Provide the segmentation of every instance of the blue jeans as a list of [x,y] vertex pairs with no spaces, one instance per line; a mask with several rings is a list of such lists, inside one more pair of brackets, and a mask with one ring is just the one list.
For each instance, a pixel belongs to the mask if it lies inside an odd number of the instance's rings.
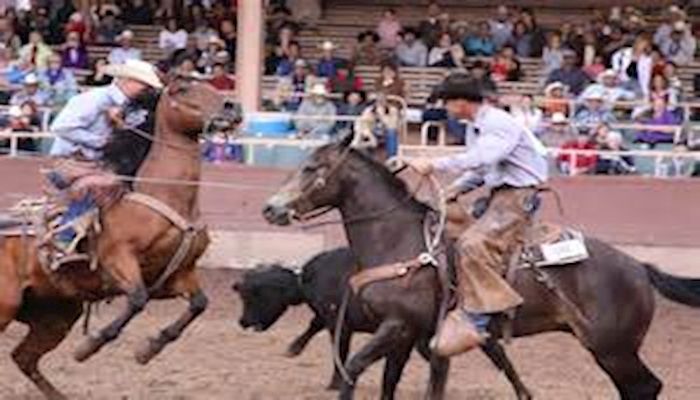
[[386,129],[384,132],[384,139],[385,141],[384,146],[388,157],[392,157],[398,155],[398,147],[399,143],[398,136],[398,131],[394,129]]
[[465,313],[480,333],[486,333],[489,323],[491,319],[491,315],[487,314],[477,314],[465,311]]
[[[97,205],[91,195],[87,194],[81,199],[74,200],[70,203],[66,212],[61,218],[60,225],[63,225],[71,222],[78,218]],[[61,231],[57,235],[58,240],[64,243],[70,243],[75,239],[77,232],[71,227]]]

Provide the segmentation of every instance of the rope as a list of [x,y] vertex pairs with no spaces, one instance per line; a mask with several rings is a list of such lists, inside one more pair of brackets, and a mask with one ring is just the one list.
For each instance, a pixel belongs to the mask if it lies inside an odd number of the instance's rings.
[[354,381],[352,380],[341,359],[340,352],[340,342],[342,335],[342,329],[344,324],[349,301],[352,290],[349,285],[346,285],[344,294],[335,324],[335,334],[333,346],[333,357],[334,363],[344,381],[350,386],[354,386]]

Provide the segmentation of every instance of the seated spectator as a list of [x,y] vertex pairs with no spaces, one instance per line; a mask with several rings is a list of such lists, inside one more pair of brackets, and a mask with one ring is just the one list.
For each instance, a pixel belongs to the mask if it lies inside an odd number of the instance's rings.
[[602,55],[596,55],[594,58],[593,63],[584,67],[582,69],[587,75],[592,80],[597,78],[600,74],[606,70],[603,57]]
[[340,58],[334,56],[333,52],[336,48],[333,42],[329,41],[324,41],[321,46],[322,54],[317,65],[316,71],[316,75],[320,77],[324,77],[329,79],[333,78],[336,74],[337,65],[342,61]]
[[159,48],[170,54],[179,49],[184,49],[187,47],[188,35],[187,31],[181,28],[178,28],[178,22],[174,17],[167,20],[165,25],[159,34]]
[[382,18],[377,26],[376,31],[380,39],[379,44],[380,47],[388,49],[395,49],[400,42],[400,32],[402,31],[402,27],[396,15],[396,11],[393,9],[388,9],[384,11]]
[[542,55],[542,61],[544,65],[544,70],[545,74],[549,74],[554,71],[562,67],[563,61],[564,49],[562,48],[561,35],[557,32],[553,32],[548,37],[547,45],[544,47]]
[[236,27],[231,20],[223,20],[220,24],[219,30],[220,38],[224,41],[225,49],[230,55],[232,60],[236,60],[237,50],[237,36]]
[[88,69],[89,65],[88,53],[81,40],[79,33],[75,32],[70,32],[67,36],[65,45],[63,47],[61,58],[63,67],[73,69]]
[[203,51],[201,53],[196,63],[198,71],[199,71],[205,74],[210,74],[212,71],[213,65],[218,61],[217,58],[220,52],[224,51],[224,42],[217,36],[211,36],[208,41],[207,48]]
[[99,21],[96,31],[96,39],[97,43],[108,44],[113,44],[117,42],[117,39],[120,33],[124,31],[124,26],[122,22],[117,19],[114,11],[108,10]]
[[613,54],[611,62],[612,68],[618,73],[618,77],[624,86],[629,90],[642,93],[644,96],[648,96],[652,68],[651,49],[649,40],[643,36],[636,38],[633,47],[626,47]]
[[230,91],[235,90],[235,80],[231,78],[226,68],[225,64],[221,63],[216,63],[213,67],[212,72],[212,76],[209,83],[218,90],[225,91]]
[[[361,90],[351,90],[344,93],[343,98],[338,107],[338,115],[345,116],[360,116],[366,106],[367,100],[367,96],[365,92]],[[340,130],[345,129],[352,129],[353,125],[353,121],[339,121],[336,127]]]
[[532,50],[531,57],[541,57],[545,46],[547,42],[547,39],[542,28],[538,24],[532,9],[524,8],[520,10],[520,19],[525,25],[528,33],[532,34]]
[[292,112],[298,110],[299,104],[294,96],[294,87],[291,78],[280,78],[276,86],[272,97],[269,101],[263,100],[263,109],[267,111],[282,112]]
[[509,46],[504,46],[494,58],[491,67],[491,77],[495,82],[512,81],[516,81],[520,80],[521,74],[519,61],[515,57],[515,52],[513,48]]
[[655,75],[652,79],[651,89],[647,101],[652,104],[657,98],[664,99],[670,111],[676,110],[678,106],[680,94],[677,89],[670,86],[668,80],[662,75]]
[[427,62],[428,50],[426,46],[418,39],[415,31],[411,28],[406,28],[402,35],[402,41],[396,46],[396,57],[400,66],[417,67],[425,67]]
[[[652,109],[644,115],[640,115],[636,119],[638,122],[649,125],[673,126],[681,122],[677,115],[670,111],[664,98],[656,98],[652,104]],[[652,148],[657,144],[662,143],[674,143],[675,136],[672,131],[662,130],[655,130],[652,128],[638,132],[634,142],[645,144]]]
[[355,123],[354,129],[357,140],[370,139],[370,145],[375,144],[384,150],[386,157],[392,157],[397,155],[399,142],[398,137],[400,122],[400,113],[398,108],[391,103],[383,93],[378,93],[375,102],[364,110],[359,118]]
[[10,100],[10,105],[20,106],[28,102],[31,102],[39,107],[48,106],[50,98],[48,93],[40,88],[40,81],[36,74],[32,73],[24,77],[23,88],[13,94]]
[[631,101],[636,99],[636,93],[635,93],[624,88],[619,84],[617,74],[613,69],[607,69],[597,76],[597,83],[589,85],[579,97],[580,102],[587,97],[590,92],[602,93],[603,99],[607,108],[613,109],[616,102],[623,101]]
[[576,52],[566,49],[563,53],[563,63],[561,67],[552,71],[547,78],[546,83],[561,82],[567,86],[573,95],[579,95],[588,84],[590,80],[577,64]]
[[661,24],[657,28],[652,41],[658,46],[660,46],[669,39],[675,27],[680,23],[684,23],[687,17],[686,13],[677,6],[672,4],[665,13],[665,21]]
[[[559,171],[568,175],[576,175],[587,174],[595,172],[598,157],[594,154],[570,153],[563,152],[558,156],[556,160]],[[562,150],[596,150],[596,145],[587,134],[587,132],[580,131],[575,139],[566,142],[559,148]]]
[[69,19],[66,23],[63,30],[67,36],[69,33],[76,33],[81,41],[89,39],[89,26],[84,17],[82,13],[76,11],[72,13],[69,17]]
[[468,56],[474,56],[489,57],[496,53],[496,47],[491,35],[491,31],[487,22],[481,22],[478,26],[477,34],[468,36],[463,43],[464,50]]
[[510,21],[509,9],[504,4],[497,7],[497,16],[493,19],[489,20],[490,33],[497,51],[499,50],[506,44],[512,41],[513,25]]
[[29,36],[29,43],[23,46],[20,50],[19,55],[21,63],[31,65],[38,69],[46,68],[48,64],[48,59],[53,53],[51,47],[44,43],[44,41],[41,35],[38,31],[32,31]]
[[532,32],[528,31],[528,29],[524,22],[518,21],[514,26],[513,36],[510,45],[514,48],[516,53],[518,57],[524,57],[526,58],[533,57],[534,54],[533,49],[534,45],[533,44],[534,37]]
[[104,74],[104,69],[107,64],[107,59],[101,58],[96,60],[92,68],[93,72],[90,76],[89,75],[84,83],[88,86],[104,86],[110,84],[112,81],[112,77],[108,75]]
[[697,42],[690,29],[684,22],[680,21],[675,23],[671,32],[668,38],[663,40],[659,45],[661,51],[665,58],[681,66],[686,65],[692,62],[694,57],[697,45]]
[[205,51],[209,45],[209,41],[212,36],[217,36],[218,38],[218,33],[212,28],[207,20],[203,19],[204,20],[199,21],[194,30],[190,32],[188,41],[193,40],[196,45],[196,49],[201,52]]
[[682,82],[678,74],[677,70],[677,66],[672,62],[667,62],[664,66],[663,72],[662,74],[668,83],[669,87],[674,90],[677,94],[679,99],[682,99],[683,95],[683,87]]
[[[290,44],[288,51],[283,59],[279,63],[276,73],[276,75],[281,76],[288,76],[295,70],[296,64],[300,59],[300,46],[296,41]],[[307,64],[304,62],[305,66]]]
[[423,20],[419,23],[418,30],[420,39],[430,48],[438,45],[442,31],[442,29],[439,18],[442,12],[440,7],[436,1],[431,1],[428,6],[427,13],[427,18]]
[[[602,152],[598,157],[595,169],[595,174],[620,175],[632,174],[636,172],[634,157],[629,155],[613,155]],[[622,134],[616,131],[610,131],[607,135],[604,143],[599,146],[599,150],[618,151],[625,151],[629,150],[623,144],[623,139]]]
[[437,45],[430,50],[428,57],[428,65],[432,67],[457,68],[463,68],[463,60],[465,56],[463,48],[458,44],[453,44],[451,35],[446,32],[440,35]]
[[570,98],[568,96],[568,90],[567,86],[560,82],[552,82],[545,88],[544,93],[543,111],[545,116],[551,117],[556,113],[561,113],[564,115],[569,115]]
[[142,54],[140,49],[132,47],[132,41],[134,36],[133,32],[129,30],[124,30],[116,39],[117,43],[119,43],[119,46],[111,50],[108,56],[108,60],[110,64],[122,64],[129,60],[142,60]]
[[122,17],[125,23],[131,25],[151,25],[153,22],[153,11],[145,0],[127,0],[123,8]]
[[[297,112],[296,116],[301,118],[295,119],[295,125],[299,136],[303,138],[320,139],[330,139],[334,127],[336,122],[335,117],[337,114],[336,106],[327,98],[328,94],[325,85],[321,83],[316,83],[312,87],[309,93],[309,97],[303,100]],[[309,120],[302,117],[311,117]]]
[[[281,5],[277,5],[277,6],[265,8],[269,11],[267,18],[267,29],[268,37],[272,39],[278,38],[281,31],[285,26],[290,26],[293,22],[291,16],[291,11],[286,7]],[[275,44],[274,42],[269,44]]]
[[520,97],[519,101],[512,105],[510,111],[511,115],[518,121],[528,128],[531,132],[536,132],[543,120],[543,111],[535,106],[533,99],[531,95],[524,95]]
[[63,106],[70,98],[78,94],[78,86],[75,78],[71,70],[62,67],[62,57],[54,53],[49,59],[49,64],[48,68],[39,71],[38,76],[44,90],[48,93],[50,97],[48,102],[53,107]]
[[653,48],[650,55],[652,59],[652,76],[659,74],[663,74],[664,69],[667,61],[661,53],[658,48]]
[[45,7],[35,7],[29,15],[29,26],[31,30],[39,32],[46,43],[51,44],[55,44],[57,43],[53,28],[53,24],[52,24],[48,14],[48,9]]
[[597,90],[593,91],[589,91],[583,99],[583,104],[573,117],[573,121],[577,126],[580,131],[586,132],[601,123],[611,123],[615,121],[614,115],[610,109],[606,107],[605,102],[604,94],[602,90]]
[[583,35],[581,38],[581,47],[580,51],[582,63],[584,70],[586,69],[596,62],[596,58],[600,56],[600,64],[604,64],[602,57],[602,52],[600,48],[599,41],[594,31],[588,30],[583,33]]
[[381,65],[380,74],[375,85],[375,90],[386,94],[387,95],[392,95],[401,97],[405,97],[405,86],[404,82],[401,78],[398,68],[393,64],[388,62]]
[[15,31],[14,22],[8,18],[10,17],[0,17],[0,44],[4,45],[8,49],[11,51],[10,57],[13,57],[18,54],[20,49],[22,45],[22,41]]
[[371,31],[366,31],[358,35],[357,40],[358,42],[353,52],[352,60],[355,65],[378,65],[382,62],[383,58],[381,51],[377,45],[380,39],[376,33]]
[[294,111],[298,108],[304,98],[305,94],[309,92],[314,81],[314,77],[309,72],[309,67],[305,60],[297,60],[295,64],[293,72],[291,76],[291,82],[293,89],[293,102],[292,100]]
[[19,63],[11,59],[11,50],[5,47],[0,44],[0,86],[7,86],[20,84],[23,82],[25,75],[25,71],[20,67]]
[[285,57],[283,49],[280,45],[267,46],[271,47],[271,51],[267,51],[267,55],[264,62],[264,75],[275,75],[277,72],[280,64]]
[[546,147],[558,148],[565,143],[570,141],[576,138],[577,132],[565,114],[556,111],[548,121],[543,121],[534,132]]
[[355,74],[354,66],[349,62],[342,60],[336,65],[336,75],[329,80],[329,86],[331,93],[345,93],[353,91],[361,91],[363,88],[363,82],[361,78]]
[[[3,121],[3,125],[0,130],[7,133],[14,132],[39,132],[41,123],[37,106],[30,101],[17,105],[13,105],[9,110],[9,114],[7,120]],[[25,137],[18,140],[18,150],[34,152],[38,150],[35,138],[29,138]]]
[[304,23],[314,27],[322,16],[321,0],[286,0],[286,4],[291,11],[293,19],[299,23]]

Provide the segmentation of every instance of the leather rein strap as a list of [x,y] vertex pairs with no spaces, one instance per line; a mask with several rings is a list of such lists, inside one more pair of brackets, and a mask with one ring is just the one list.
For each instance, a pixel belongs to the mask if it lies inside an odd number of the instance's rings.
[[157,198],[137,192],[129,192],[124,197],[125,200],[132,201],[143,205],[155,211],[166,218],[175,226],[183,232],[183,236],[177,249],[171,258],[166,268],[153,285],[148,290],[151,294],[161,289],[165,283],[178,269],[190,251],[193,242],[198,232],[198,226],[189,222],[176,211],[172,208]]

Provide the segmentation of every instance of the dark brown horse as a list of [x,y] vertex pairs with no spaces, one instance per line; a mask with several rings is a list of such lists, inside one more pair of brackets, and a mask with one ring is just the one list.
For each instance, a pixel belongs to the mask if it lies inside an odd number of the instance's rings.
[[[533,270],[518,270],[514,285],[526,301],[517,311],[513,327],[515,337],[550,331],[573,332],[612,380],[623,400],[656,399],[663,384],[641,360],[638,352],[654,314],[654,287],[673,300],[700,307],[700,281],[674,277],[662,273],[652,266],[643,264],[599,240],[587,237],[586,244],[591,255],[589,259],[574,265],[550,269],[546,272],[579,312],[582,318],[576,326],[568,322],[570,311],[559,296],[539,281]],[[404,183],[371,158],[349,147],[349,140],[318,148],[281,189],[265,204],[264,215],[272,223],[286,225],[293,218],[327,206],[337,207],[345,221],[345,229],[350,245],[362,269],[411,260],[424,251],[423,222],[430,209],[412,198]],[[409,278],[375,282],[365,287],[359,295],[370,315],[374,316],[376,334],[344,365],[352,382],[343,384],[340,399],[353,398],[354,383],[366,368],[382,358],[386,359],[382,399],[391,399],[414,343],[428,341],[435,329],[440,291],[434,268],[422,268]],[[443,398],[448,368],[446,359],[433,361],[428,397],[435,399]],[[519,398],[530,398],[528,391],[515,385]],[[495,323],[491,331],[497,338],[500,333]]]
[[[49,272],[39,262],[35,240],[18,237],[4,237],[0,243],[0,333],[15,319],[29,325],[29,333],[11,354],[22,372],[50,399],[64,399],[63,395],[50,383],[38,369],[40,359],[59,345],[82,313],[84,300],[98,300],[124,294],[128,297],[128,305],[113,322],[83,343],[75,353],[77,361],[84,361],[101,349],[103,345],[117,338],[123,329],[144,307],[149,300],[182,297],[189,301],[188,310],[153,338],[147,339],[136,353],[137,362],[146,364],[169,343],[177,339],[188,325],[206,309],[207,299],[201,288],[195,270],[196,262],[210,242],[205,228],[197,229],[182,260],[160,285],[155,287],[186,234],[172,219],[143,203],[123,199],[101,213],[102,230],[97,242],[96,251],[99,263],[96,272],[91,272],[87,265],[67,265],[57,272]],[[200,151],[198,139],[205,127],[216,123],[222,128],[233,127],[240,117],[233,112],[233,105],[206,83],[178,76],[167,86],[160,98],[156,113],[156,131],[152,146],[137,176],[144,181],[134,184],[134,191],[162,202],[185,221],[193,224],[199,219],[198,190],[196,185],[178,185],[158,183],[152,180],[182,180],[196,183],[200,178]]]

